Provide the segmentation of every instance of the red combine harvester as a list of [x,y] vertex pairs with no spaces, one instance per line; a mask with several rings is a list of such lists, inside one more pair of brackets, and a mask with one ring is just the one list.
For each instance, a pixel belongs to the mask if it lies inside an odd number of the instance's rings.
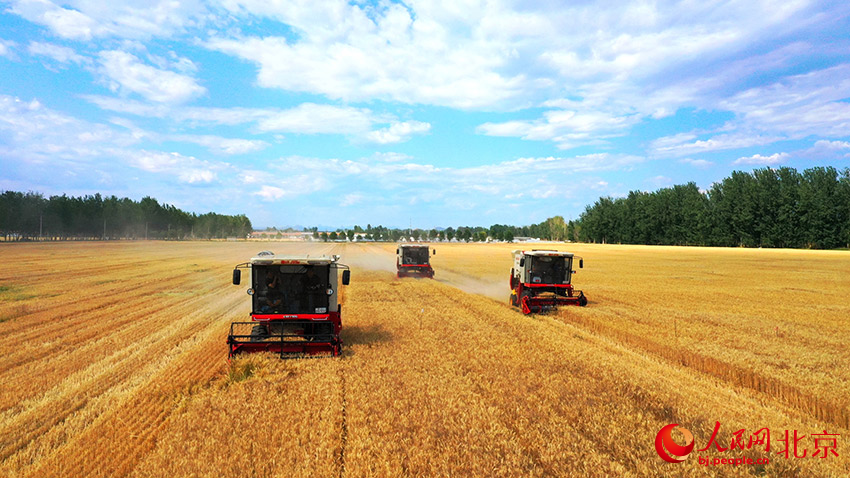
[[[430,251],[428,246],[424,244],[400,244],[397,248],[397,278],[406,277],[410,276],[432,278],[434,275],[434,271],[429,262],[430,257],[429,254]],[[437,254],[434,248],[433,255]]]
[[[588,302],[582,291],[573,289],[570,276],[576,272],[572,270],[573,260],[578,257],[571,253],[548,250],[536,250],[528,251],[514,250],[514,266],[511,271],[510,286],[512,290],[510,300],[512,306],[520,307],[525,315],[550,310],[560,305],[572,305],[585,306]],[[583,259],[579,258],[579,268],[583,268]]]
[[338,302],[338,270],[342,269],[342,286],[350,283],[350,271],[348,266],[338,263],[339,256],[278,256],[268,251],[263,251],[246,263],[238,264],[233,271],[233,285],[240,285],[242,268],[251,269],[251,287],[247,291],[252,299],[251,322],[232,322],[227,342],[229,347],[229,357],[243,352],[269,352],[278,353],[283,357],[287,354],[302,354],[306,355],[329,354],[336,356],[341,353],[341,306]]

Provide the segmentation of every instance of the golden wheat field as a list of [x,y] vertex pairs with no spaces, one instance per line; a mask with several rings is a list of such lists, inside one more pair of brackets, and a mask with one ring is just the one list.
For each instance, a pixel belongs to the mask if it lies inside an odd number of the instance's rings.
[[[80,476],[180,477],[609,476],[850,476],[850,299],[850,254],[842,252],[560,244],[555,247],[580,254],[586,262],[572,282],[590,298],[587,308],[565,307],[553,313],[525,316],[507,305],[510,250],[521,246],[508,244],[436,244],[435,280],[395,278],[395,245],[192,242],[0,244],[0,475],[17,477]],[[264,248],[279,253],[336,253],[352,268],[352,284],[343,289],[343,353],[340,358],[283,360],[258,354],[227,361],[226,338],[230,322],[247,319],[250,306],[244,287],[230,285],[230,269]],[[695,435],[696,449],[683,463],[665,463],[654,449],[657,432],[675,422]],[[719,421],[718,443],[727,448],[734,431],[769,428],[773,439],[769,454],[758,446],[742,450],[701,452]],[[808,436],[798,444],[809,449],[805,458],[779,456],[785,429]],[[815,457],[810,434],[837,433],[837,456]],[[726,458],[770,458],[768,465],[700,465],[696,455]]]

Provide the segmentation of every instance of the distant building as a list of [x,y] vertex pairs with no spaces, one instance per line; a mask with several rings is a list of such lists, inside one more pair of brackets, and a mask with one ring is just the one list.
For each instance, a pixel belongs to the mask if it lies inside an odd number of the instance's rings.
[[515,236],[513,239],[514,242],[540,242],[540,239],[538,238],[529,237]]
[[273,230],[271,231],[253,231],[250,236],[251,239],[260,240],[296,241],[310,241],[314,240],[312,232],[282,232]]

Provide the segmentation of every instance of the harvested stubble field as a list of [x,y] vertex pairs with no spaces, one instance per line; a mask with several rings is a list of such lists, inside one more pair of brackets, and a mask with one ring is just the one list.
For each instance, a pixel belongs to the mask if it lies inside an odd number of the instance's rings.
[[[694,476],[848,476],[848,441],[850,304],[850,254],[834,252],[560,245],[585,257],[585,267],[573,280],[590,298],[590,306],[527,317],[506,305],[511,245],[436,245],[436,280],[395,279],[393,245],[158,243],[85,243],[1,246],[0,298],[0,474],[11,476],[170,476]],[[227,363],[225,339],[230,321],[245,320],[249,309],[245,288],[229,285],[230,268],[265,247],[279,253],[338,252],[353,269],[352,284],[343,291],[344,355],[337,359],[282,361],[255,355]],[[694,453],[683,464],[666,464],[655,453],[654,438],[662,426],[676,422],[694,432],[698,448],[705,446],[717,420],[724,447],[735,430],[770,428],[774,441],[769,456],[760,450]],[[780,458],[778,436],[786,430],[839,433],[838,456],[826,458]],[[770,456],[767,466],[700,466],[696,454],[728,458]]]

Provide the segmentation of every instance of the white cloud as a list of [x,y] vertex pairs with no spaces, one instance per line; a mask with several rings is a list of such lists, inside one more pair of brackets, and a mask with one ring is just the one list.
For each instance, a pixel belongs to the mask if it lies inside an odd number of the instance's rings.
[[376,152],[373,156],[379,161],[385,162],[392,163],[403,161],[409,161],[413,159],[411,156],[403,153],[391,152]]
[[687,132],[685,133],[678,133],[673,135],[661,137],[656,139],[651,142],[650,147],[651,151],[666,151],[677,148],[694,140],[699,136],[693,132]]
[[[156,55],[148,53],[146,56],[149,61],[159,68],[165,70],[176,70],[182,73],[187,74],[197,73],[198,67],[193,61],[188,58],[177,55],[174,51],[169,51],[166,56]],[[140,45],[138,49],[143,52],[147,50],[144,45]]]
[[498,136],[519,137],[526,140],[546,140],[555,142],[561,150],[589,144],[600,144],[600,139],[624,134],[629,127],[638,122],[640,118],[636,115],[629,115],[617,116],[598,111],[581,112],[566,110],[551,110],[543,113],[543,118],[529,121],[511,121],[500,123],[486,123],[479,126],[477,132],[491,136]]
[[470,168],[466,169],[474,175],[481,174],[485,177],[490,176],[502,176],[509,177],[515,174],[532,174],[539,175],[557,171],[568,174],[582,172],[627,169],[644,161],[642,157],[630,155],[619,155],[604,153],[599,153],[569,157],[532,157],[522,158],[491,165]]
[[248,184],[255,184],[263,181],[268,178],[268,173],[264,171],[252,170],[244,170],[239,174],[239,178],[240,182]]
[[757,134],[733,133],[731,134],[721,134],[704,139],[692,141],[696,136],[689,134],[678,134],[674,136],[660,138],[650,143],[650,150],[654,156],[665,157],[675,157],[724,150],[736,149],[769,144],[786,138],[771,136],[765,136]]
[[67,64],[67,63],[84,64],[89,62],[88,58],[78,54],[72,49],[67,47],[43,42],[31,42],[28,48],[30,54],[49,57],[60,63]]
[[[428,123],[415,121],[399,122],[388,116],[377,115],[367,109],[309,103],[303,103],[293,108],[285,110],[256,110],[257,126],[262,132],[272,132],[306,134],[341,134],[360,137],[367,141],[382,144],[398,143],[409,140],[411,136],[428,132],[432,126]],[[389,123],[388,127],[371,131],[374,126]]]
[[53,162],[59,159],[87,163],[97,158],[107,155],[116,148],[125,147],[135,143],[139,140],[131,134],[121,131],[117,131],[105,125],[83,121],[46,107],[36,100],[26,101],[10,96],[0,95],[0,154],[28,161]]
[[236,155],[259,151],[263,150],[269,146],[267,142],[259,140],[250,140],[235,138],[226,138],[210,135],[169,135],[164,138],[168,140],[186,142],[197,144],[206,147],[213,152],[217,154],[230,155]]
[[710,167],[714,165],[714,163],[710,161],[702,159],[683,158],[678,162],[685,164],[689,164],[693,166],[701,169],[705,169]]
[[[613,119],[669,116],[684,105],[709,106],[718,99],[717,91],[770,68],[787,67],[786,58],[800,55],[806,44],[778,45],[776,54],[747,54],[747,46],[806,27],[826,14],[824,7],[802,2],[785,3],[780,9],[773,3],[731,1],[721,6],[711,2],[698,5],[670,2],[630,4],[614,9],[602,4],[521,3],[475,0],[460,3],[447,1],[397,3],[325,2],[269,2],[258,0],[228,0],[223,5],[237,20],[264,18],[287,25],[293,34],[286,36],[253,36],[235,31],[211,37],[204,45],[256,63],[260,86],[318,94],[346,101],[384,100],[447,106],[468,109],[503,110],[542,104],[569,91],[573,105],[562,108],[580,115],[604,114]],[[729,62],[737,60],[734,76],[728,73]]]
[[[163,118],[200,125],[209,124],[235,125],[249,123],[255,123],[259,131],[269,133],[315,134],[340,134],[360,138],[368,142],[383,144],[397,143],[409,140],[413,135],[427,133],[431,127],[429,123],[414,121],[399,122],[391,115],[377,114],[368,109],[312,103],[304,103],[288,109],[256,108],[212,108],[143,103],[138,101],[91,95],[83,97],[103,109],[147,117]],[[372,128],[385,124],[390,125],[376,130]]]
[[326,186],[326,182],[324,178],[314,174],[310,175],[304,174],[285,177],[284,187],[267,185],[262,185],[259,190],[252,194],[261,198],[266,201],[273,201],[305,195],[322,191]]
[[850,142],[846,141],[839,141],[819,140],[810,148],[794,154],[804,157],[822,161],[832,159],[850,158]]
[[346,194],[340,203],[340,207],[345,207],[349,206],[354,205],[363,201],[364,197],[363,195],[356,193]]
[[23,17],[28,20],[48,27],[56,34],[64,38],[79,40],[90,40],[93,35],[99,35],[105,33],[105,29],[101,28],[94,19],[79,11],[58,6],[47,0],[19,0],[12,3],[10,11]]
[[[811,148],[786,154],[820,160],[847,158],[846,138],[850,137],[850,67],[834,19],[843,17],[845,7],[809,2],[641,2],[619,5],[489,0],[410,2],[224,0],[210,4],[193,0],[127,0],[123,2],[10,0],[4,10],[38,24],[43,37],[17,44],[0,39],[0,56],[11,57],[26,51],[81,70],[83,82],[92,72],[121,98],[86,97],[115,117],[143,116],[138,128],[125,118],[109,118],[107,124],[83,121],[35,102],[0,97],[0,157],[50,164],[63,159],[88,164],[105,163],[104,158],[123,159],[129,148],[180,150],[183,158],[138,159],[157,173],[130,167],[137,175],[201,185],[238,177],[264,193],[253,198],[286,199],[332,184],[334,207],[356,192],[341,187],[356,180],[385,193],[390,205],[436,202],[474,209],[477,202],[510,195],[518,204],[536,198],[564,198],[577,189],[608,188],[600,178],[581,184],[574,179],[583,173],[635,169],[646,159],[640,154],[558,155],[537,152],[531,157],[472,167],[397,153],[373,154],[365,143],[392,145],[439,129],[415,118],[418,112],[463,125],[478,117],[478,134],[548,142],[562,149],[591,145],[636,148],[640,138],[610,141],[630,133],[638,123],[669,117],[635,133],[671,128],[646,148],[650,157],[667,157],[674,166],[711,167],[703,153],[724,151],[744,164],[766,164],[788,158],[751,154],[774,141],[808,139]],[[240,167],[206,161],[196,144],[222,155],[237,155],[275,148],[289,152],[302,135],[343,135],[355,146],[338,154],[357,160],[283,159],[267,172],[249,158],[239,158]],[[184,104],[211,91],[210,106],[223,105],[217,95],[231,84],[282,89],[279,106],[258,108],[191,107]],[[229,68],[234,58],[222,62],[222,51],[256,69],[255,84],[217,83],[219,67]],[[465,115],[441,109],[399,107],[398,103],[436,105],[493,113]],[[226,101],[229,106],[243,97],[246,105],[268,96],[254,90]],[[705,122],[702,129],[676,134],[691,121]],[[727,121],[723,127],[706,130],[715,121]],[[304,178],[304,192],[291,183]],[[79,84],[66,92],[68,96],[81,92]],[[168,142],[193,143],[183,149]],[[197,52],[200,45],[216,52]],[[73,107],[74,95],[62,106]]]
[[0,57],[13,58],[13,48],[17,45],[15,42],[7,40],[0,38]]
[[167,0],[123,0],[119,2],[98,2],[79,0],[68,2],[72,8],[66,8],[47,0],[12,0],[9,11],[35,23],[46,26],[55,34],[61,37],[74,40],[87,41],[94,38],[111,37],[144,39],[156,36],[168,36],[187,27],[198,27],[204,24],[209,14],[206,7],[198,0],[173,1]]
[[166,172],[172,170],[180,165],[185,160],[191,161],[195,158],[187,158],[177,153],[150,152],[140,151],[135,157],[131,158],[131,163],[140,169],[150,172]]
[[772,84],[743,91],[720,103],[719,107],[740,114],[739,122],[750,128],[784,135],[795,140],[810,135],[817,135],[831,137],[844,137],[850,135],[850,104],[846,101],[850,96],[850,63],[785,78]]
[[[256,37],[239,33],[213,36],[206,46],[256,63],[260,86],[317,94],[346,101],[384,100],[486,110],[507,110],[537,106],[548,108],[540,117],[488,122],[477,127],[480,134],[553,142],[561,149],[606,144],[609,138],[625,135],[636,124],[647,119],[669,117],[685,106],[737,114],[730,130],[713,138],[705,133],[669,148],[656,142],[654,154],[675,157],[763,144],[813,134],[839,137],[848,135],[850,103],[831,101],[799,108],[761,108],[759,103],[776,95],[802,98],[817,85],[832,85],[841,98],[849,75],[843,69],[808,80],[778,76],[820,47],[800,40],[789,44],[775,39],[805,29],[831,15],[826,8],[806,2],[775,4],[733,1],[722,4],[637,3],[614,10],[595,4],[539,3],[521,6],[499,2],[414,2],[406,5],[296,2],[272,3],[255,0],[230,0],[224,6],[238,18],[264,17],[290,26],[294,34],[284,37]],[[740,96],[735,91],[756,77],[777,78],[789,88],[762,88]],[[367,136],[378,143],[394,141],[392,126],[370,132]],[[749,49],[766,43],[772,47]],[[758,111],[770,111],[763,118]]]
[[210,170],[192,169],[178,172],[178,177],[181,182],[192,184],[199,183],[212,183],[216,178],[216,174]]
[[[736,117],[714,132],[690,132],[659,138],[650,144],[650,152],[657,157],[672,157],[766,145],[779,141],[799,139],[809,136],[844,137],[850,135],[850,105],[847,101],[850,96],[850,64],[846,64],[780,79],[768,85],[745,90],[719,102],[718,108],[735,113]],[[735,164],[771,164],[765,157],[757,158],[738,158]],[[828,141],[817,146],[819,153],[826,153]],[[804,157],[810,152],[797,152]]]
[[194,78],[169,71],[159,69],[143,63],[133,55],[119,50],[101,51],[98,57],[101,65],[100,71],[109,81],[110,88],[115,91],[127,91],[139,94],[151,101],[166,103],[181,103],[206,93],[206,89],[198,84]]
[[409,140],[412,135],[428,133],[432,126],[428,123],[416,121],[408,121],[406,122],[392,123],[389,127],[370,132],[366,136],[366,140],[380,144],[387,144],[403,142]]
[[[566,198],[576,195],[576,183],[581,179],[580,175],[586,172],[628,169],[643,162],[644,158],[627,155],[595,154],[569,157],[520,158],[495,164],[470,167],[438,167],[434,165],[411,162],[381,162],[310,158],[295,156],[284,158],[269,166],[270,175],[278,178],[278,183],[291,184],[291,176],[300,174],[326,185],[326,189],[355,183],[365,187],[374,187],[385,191],[394,198],[397,190],[399,200],[412,200],[428,202],[462,198],[466,201],[490,201],[510,195],[515,198]],[[271,189],[262,195],[271,200],[276,199]],[[354,204],[355,197],[342,199],[344,204]]]
[[96,105],[100,108],[105,110],[147,117],[164,118],[169,116],[171,109],[170,105],[158,104],[152,104],[134,100],[97,95],[81,95],[82,98]]
[[783,162],[789,157],[789,153],[776,153],[769,156],[765,156],[760,154],[756,154],[748,157],[741,157],[734,161],[734,164],[759,165],[775,165]]
[[198,124],[235,125],[254,122],[270,117],[281,110],[232,107],[234,108],[199,107],[180,106],[171,104],[154,104],[123,98],[117,98],[98,95],[82,95],[83,98],[105,110],[145,117],[160,118],[167,118],[183,122],[190,122]]
[[[637,3],[613,10],[600,4],[519,3],[486,1],[450,2],[271,2],[256,0],[226,0],[210,9],[196,2],[133,1],[94,7],[95,2],[72,2],[75,11],[95,21],[91,34],[140,38],[208,28],[195,36],[199,44],[255,63],[258,86],[321,95],[345,103],[376,100],[449,106],[454,108],[507,111],[535,106],[549,109],[538,117],[486,122],[477,129],[482,134],[554,142],[561,150],[586,145],[604,145],[609,138],[625,135],[638,122],[672,115],[682,107],[734,112],[737,134],[762,137],[756,144],[811,135],[846,137],[849,104],[834,99],[795,109],[787,105],[773,108],[758,102],[772,97],[805,98],[805,92],[829,85],[846,99],[846,70],[783,78],[780,74],[799,64],[799,59],[818,51],[817,39],[789,42],[784,39],[832,15],[828,7],[807,2],[773,3],[732,1],[723,4]],[[344,133],[363,141],[385,144],[409,140],[408,128],[419,134],[427,132],[419,122],[375,117],[363,108],[312,104],[328,119],[327,125],[342,123]],[[252,118],[261,130],[325,135],[328,128],[310,118],[300,127],[294,120],[304,118],[299,109]],[[146,80],[123,84],[113,78],[113,85],[162,101],[183,101],[205,92],[189,75],[185,94],[153,91]],[[146,56],[157,71],[192,73],[198,66],[172,52],[161,57]],[[201,124],[209,120],[202,115],[210,113],[220,122],[243,123],[250,109],[184,110]],[[723,139],[702,137],[696,143],[668,155],[678,156],[725,148]],[[17,1],[12,9],[27,18],[26,9],[62,9],[45,1]],[[252,35],[251,25],[261,21],[281,27],[286,36]],[[785,89],[764,87],[737,94],[756,77],[776,79]],[[143,105],[135,106],[157,116],[164,113]]]
[[417,4],[407,7],[401,4],[383,3],[375,6],[355,5],[344,2],[287,2],[275,4],[250,0],[226,2],[225,7],[238,16],[266,16],[291,26],[298,34],[297,42],[281,37],[253,37],[215,38],[206,43],[209,48],[232,54],[253,62],[259,67],[258,81],[261,86],[321,94],[334,99],[361,101],[375,98],[410,103],[438,104],[466,108],[489,105],[513,99],[527,86],[527,79],[518,68],[512,74],[499,71],[515,54],[506,42],[466,33],[480,23],[487,10],[474,5],[465,6]]
[[188,184],[211,183],[217,179],[216,171],[227,169],[227,166],[222,163],[215,163],[198,159],[191,156],[187,156],[174,152],[166,152],[141,150],[128,153],[128,164],[144,171],[175,177],[179,182]]
[[109,121],[130,131],[133,137],[139,140],[148,140],[154,142],[177,142],[197,144],[205,147],[215,154],[224,155],[239,155],[262,150],[268,147],[270,143],[260,140],[252,140],[237,138],[228,138],[212,135],[166,134],[159,133],[142,129],[131,121],[124,118],[112,117]]
[[[283,38],[240,38],[233,40],[212,40],[207,45],[212,49],[232,54],[257,63],[259,67],[258,82],[261,86],[321,94],[329,98],[352,102],[372,99],[453,106],[460,108],[476,108],[511,100],[521,92],[527,79],[520,75],[507,78],[492,71],[492,63],[500,63],[499,53],[493,52],[492,59],[481,57],[470,51],[450,51],[446,45],[440,51],[417,55],[417,46],[372,50],[367,44],[376,43],[379,39],[364,39],[364,45],[331,44],[325,45],[289,45]],[[393,65],[392,70],[387,72],[387,65]],[[361,39],[351,39],[360,44]]]
[[283,132],[313,134],[322,133],[343,133],[364,132],[369,129],[373,121],[370,110],[309,103],[304,103],[294,108],[286,110],[271,111],[267,110],[264,117],[257,122],[260,130],[268,132]]
[[259,196],[266,200],[273,200],[280,199],[286,196],[287,194],[285,190],[281,188],[267,185],[263,185],[258,192],[254,193],[254,194]]

